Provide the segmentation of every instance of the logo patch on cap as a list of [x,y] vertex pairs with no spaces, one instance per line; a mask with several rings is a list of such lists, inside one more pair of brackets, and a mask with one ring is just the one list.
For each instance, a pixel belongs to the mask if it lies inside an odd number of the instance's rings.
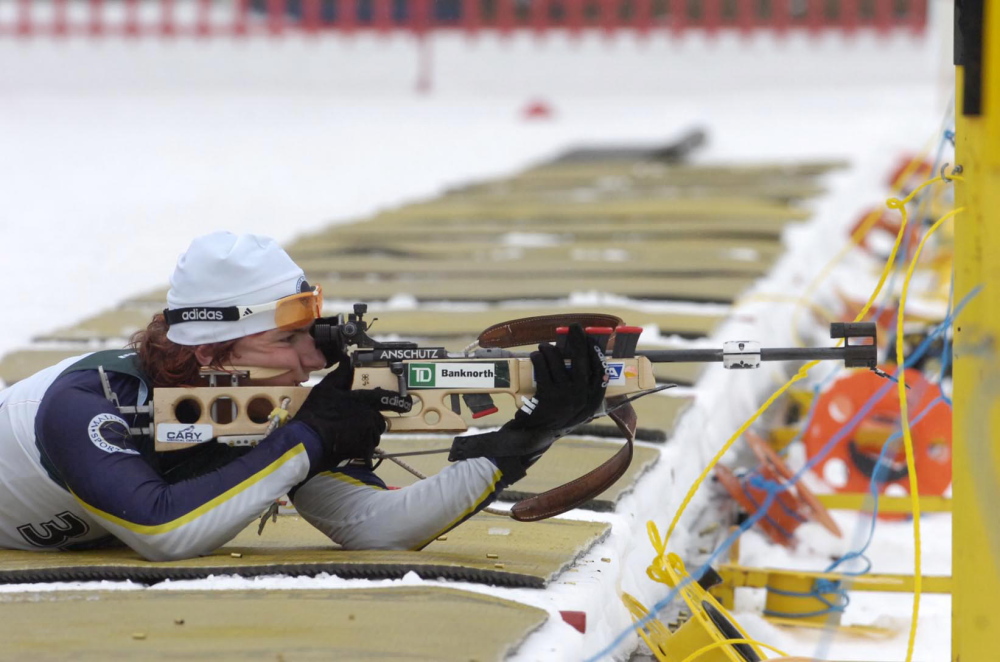
[[93,444],[104,452],[113,453],[117,452],[134,455],[139,455],[139,450],[128,447],[131,437],[128,426],[124,420],[112,414],[99,414],[92,418],[88,425],[88,435]]

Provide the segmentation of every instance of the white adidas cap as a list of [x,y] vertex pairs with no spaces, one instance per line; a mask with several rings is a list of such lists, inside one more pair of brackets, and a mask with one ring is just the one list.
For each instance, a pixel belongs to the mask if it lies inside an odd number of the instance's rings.
[[245,306],[270,303],[308,289],[303,271],[273,239],[253,234],[238,235],[222,231],[196,238],[179,258],[170,280],[170,288],[167,295],[168,339],[178,344],[190,346],[231,340],[277,328],[273,315],[258,314],[224,321],[217,309],[232,306]]

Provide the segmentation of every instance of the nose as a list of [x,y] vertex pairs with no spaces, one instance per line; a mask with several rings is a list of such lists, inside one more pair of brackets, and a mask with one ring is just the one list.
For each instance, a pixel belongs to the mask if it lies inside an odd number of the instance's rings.
[[326,360],[323,354],[316,345],[314,340],[309,334],[305,334],[297,346],[300,362],[305,370],[311,372],[323,369],[326,365]]

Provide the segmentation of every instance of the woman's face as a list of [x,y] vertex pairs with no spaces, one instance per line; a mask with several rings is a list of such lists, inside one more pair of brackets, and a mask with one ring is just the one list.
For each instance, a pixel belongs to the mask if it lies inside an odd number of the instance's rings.
[[311,372],[325,368],[326,360],[306,328],[292,330],[272,330],[240,338],[234,346],[230,360],[233,366],[244,367],[271,368],[285,371],[280,374],[264,379],[251,379],[253,385],[280,386],[296,386],[308,380]]

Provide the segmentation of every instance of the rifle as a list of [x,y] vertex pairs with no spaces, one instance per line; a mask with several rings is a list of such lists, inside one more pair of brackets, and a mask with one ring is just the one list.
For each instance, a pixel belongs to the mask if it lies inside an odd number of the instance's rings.
[[[540,519],[564,512],[609,487],[630,464],[637,420],[631,401],[674,385],[657,385],[651,364],[665,362],[721,362],[726,369],[753,369],[765,361],[843,360],[846,367],[877,369],[876,327],[874,323],[831,323],[831,338],[844,338],[844,347],[763,349],[757,341],[728,341],[719,349],[637,350],[641,328],[624,325],[621,319],[613,315],[576,313],[537,316],[503,322],[485,329],[474,343],[460,352],[409,342],[378,342],[369,335],[366,304],[354,304],[354,313],[319,319],[310,330],[316,342],[329,355],[345,355],[355,369],[353,388],[382,388],[414,399],[413,408],[406,414],[385,413],[388,433],[442,432],[459,433],[468,430],[463,404],[474,422],[498,411],[493,397],[530,398],[535,390],[529,352],[512,351],[508,348],[548,342],[562,343],[567,326],[580,322],[606,353],[609,379],[604,407],[596,416],[608,415],[628,441],[613,458],[580,479],[515,505],[515,519]],[[228,372],[208,374],[209,386],[192,388],[156,388],[152,402],[155,446],[158,451],[179,449],[214,440],[233,445],[254,445],[267,435],[272,411],[279,407],[293,414],[308,395],[309,387],[242,386],[240,381],[267,376],[251,367]],[[452,461],[478,456],[475,437],[457,437],[450,448],[431,452],[448,452]],[[229,379],[228,386],[217,383],[222,376]]]

